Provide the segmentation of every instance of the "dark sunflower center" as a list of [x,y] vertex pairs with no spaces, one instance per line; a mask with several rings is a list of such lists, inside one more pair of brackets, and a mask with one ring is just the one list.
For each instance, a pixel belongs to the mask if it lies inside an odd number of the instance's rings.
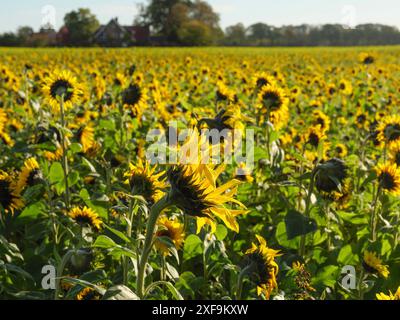
[[272,111],[274,111],[278,110],[281,106],[281,101],[280,97],[277,93],[273,92],[267,92],[263,94],[263,100],[264,106],[268,108]]
[[316,147],[318,147],[320,139],[318,135],[314,133],[311,133],[309,136],[308,142],[313,146]]
[[11,205],[12,201],[12,196],[10,190],[9,182],[2,180],[0,180],[0,203],[4,209],[8,208]]
[[384,131],[385,137],[390,141],[395,141],[399,139],[400,137],[400,126],[399,124],[396,124],[392,125],[387,125]]
[[51,85],[50,90],[50,92],[51,96],[55,99],[57,99],[57,97],[63,97],[63,98],[65,102],[69,101],[72,98],[73,94],[72,90],[73,88],[71,84],[66,80],[65,80],[59,79],[61,80],[57,80]]
[[364,64],[372,64],[374,62],[374,58],[370,56],[366,57],[364,60]]
[[391,190],[395,188],[396,184],[393,176],[387,172],[383,172],[379,177],[379,180],[381,184],[384,189]]
[[86,224],[93,225],[93,222],[91,218],[85,215],[81,215],[76,217],[75,216],[75,221],[80,224]]
[[130,85],[123,93],[123,97],[122,97],[124,105],[125,104],[135,106],[140,100],[142,96],[141,90],[139,86],[136,84],[132,85]]
[[361,124],[363,124],[366,120],[366,115],[359,115],[357,118],[357,122]]
[[157,234],[158,237],[167,237],[172,239],[172,236],[170,230],[166,229],[164,229],[157,232]]
[[258,88],[261,88],[269,84],[270,83],[266,80],[268,79],[262,78],[258,78],[257,80],[257,84],[256,82]]

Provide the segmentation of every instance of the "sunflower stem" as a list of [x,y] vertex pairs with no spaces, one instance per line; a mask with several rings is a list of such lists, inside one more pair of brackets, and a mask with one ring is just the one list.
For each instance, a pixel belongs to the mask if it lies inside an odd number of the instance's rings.
[[62,164],[64,176],[65,186],[65,204],[68,211],[70,207],[70,196],[69,192],[68,173],[69,175],[67,152],[65,134],[64,129],[65,131],[66,125],[65,121],[64,102],[64,97],[61,97],[60,104],[60,117],[62,130],[61,131],[62,156],[63,163]]
[[379,201],[382,189],[381,183],[380,185],[379,183],[375,197],[372,204],[371,224],[371,241],[374,242],[376,241],[376,231],[378,219],[377,218],[377,213],[378,201]]
[[171,205],[170,198],[168,194],[159,201],[152,206],[150,212],[147,224],[145,241],[143,249],[138,268],[137,285],[137,293],[140,298],[143,298],[144,294],[144,282],[145,278],[144,275],[146,266],[148,259],[153,243],[153,237],[155,232],[156,226],[157,221],[159,216],[163,210]]
[[241,270],[238,277],[236,289],[236,300],[241,300],[241,298],[243,287],[244,278],[252,269],[253,267],[252,263]]
[[56,285],[54,297],[55,300],[58,300],[59,298],[60,291],[61,287],[60,282],[61,284],[61,278],[65,267],[68,262],[74,253],[74,250],[69,250],[63,257],[57,269],[56,274]]
[[[304,215],[308,218],[310,213],[311,200],[311,196],[314,188],[315,178],[317,172],[317,168],[315,168],[312,173],[310,180],[309,188],[307,193],[306,204]],[[300,244],[299,251],[299,255],[303,257],[305,256],[306,242],[306,234],[302,234]]]

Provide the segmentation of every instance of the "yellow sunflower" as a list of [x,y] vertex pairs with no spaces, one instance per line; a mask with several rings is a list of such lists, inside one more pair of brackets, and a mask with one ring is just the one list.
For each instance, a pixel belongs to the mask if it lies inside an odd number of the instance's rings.
[[326,114],[319,110],[314,110],[313,115],[313,120],[312,124],[315,126],[319,125],[323,133],[327,132],[330,128],[330,123],[331,123],[330,119]]
[[103,222],[101,220],[96,212],[90,208],[86,207],[81,208],[77,207],[72,208],[69,212],[68,215],[79,224],[84,225],[88,225],[92,226],[95,230],[100,230]]
[[22,208],[24,205],[23,199],[21,198],[20,191],[16,182],[11,175],[4,171],[0,170],[0,204],[3,210],[4,209],[7,214],[9,212],[14,215],[14,211]]
[[184,240],[185,236],[184,229],[184,225],[175,219],[170,219],[166,216],[161,216],[158,220],[157,225],[158,223],[158,230],[156,233],[156,237],[155,246],[162,254],[166,256],[170,255],[169,247],[158,238],[164,237],[168,237],[167,238],[172,241],[178,251],[182,247]]
[[148,98],[147,95],[147,90],[139,85],[138,83],[131,83],[128,87],[124,88],[121,95],[122,103],[125,109],[128,110],[130,115],[136,119],[140,120],[141,116],[143,112],[147,106],[146,103]]
[[394,195],[399,195],[400,193],[400,171],[396,164],[392,164],[388,163],[389,164],[381,164],[379,165],[375,168],[380,186],[385,190],[393,194]]
[[24,165],[19,175],[18,181],[17,183],[17,187],[20,193],[27,185],[32,186],[35,182],[35,180],[39,177],[40,173],[40,168],[38,163],[35,158],[28,158],[24,163]]
[[281,255],[279,251],[272,249],[268,247],[266,241],[262,236],[256,235],[258,241],[258,245],[252,242],[252,247],[245,252],[246,256],[252,268],[252,274],[255,279],[257,283],[257,294],[259,295],[264,294],[266,299],[269,299],[271,294],[274,290],[278,288],[277,279],[276,279],[279,269],[278,265],[275,260],[276,257]]
[[88,287],[86,287],[79,292],[76,297],[76,300],[99,300],[101,297],[99,293],[93,289]]
[[45,96],[46,101],[52,108],[53,112],[58,112],[60,109],[60,104],[62,98],[63,104],[65,109],[69,109],[80,101],[80,95],[82,94],[82,90],[78,84],[77,79],[73,76],[71,72],[67,71],[55,71],[52,75],[48,76],[45,80],[42,89]]
[[400,116],[396,115],[392,116],[388,116],[381,119],[377,128],[377,139],[381,144],[382,146],[386,144],[389,148],[393,146],[400,141]]
[[87,126],[83,126],[78,130],[77,135],[77,137],[79,141],[82,146],[82,151],[85,153],[90,149],[94,147],[95,146],[94,133],[94,128],[89,125],[85,125]]
[[152,204],[156,202],[162,198],[164,194],[163,190],[167,187],[164,176],[166,175],[165,171],[160,171],[159,173],[155,173],[157,169],[157,166],[150,167],[149,163],[147,161],[144,165],[140,158],[137,165],[131,164],[129,165],[129,169],[124,175],[124,177],[128,178],[124,183],[129,185],[131,189],[133,194],[143,196],[148,203]]
[[239,180],[248,182],[250,183],[254,181],[254,179],[251,174],[251,170],[248,168],[247,168],[245,163],[240,163],[238,167],[235,172],[235,178]]
[[376,254],[373,252],[366,251],[364,252],[363,265],[364,269],[369,273],[381,275],[384,278],[388,278],[389,274],[389,271],[387,266],[382,264],[382,260],[378,258]]
[[393,294],[390,290],[388,295],[382,292],[377,294],[376,295],[377,300],[400,300],[400,285],[397,290],[397,291]]
[[[259,112],[261,115],[261,120],[264,121],[271,121],[271,122],[277,130],[283,127],[287,122],[289,118],[289,110],[288,108],[289,100],[284,90],[274,85],[267,85],[262,87],[262,88],[258,95],[259,108]],[[269,119],[265,119],[264,117],[269,115]]]

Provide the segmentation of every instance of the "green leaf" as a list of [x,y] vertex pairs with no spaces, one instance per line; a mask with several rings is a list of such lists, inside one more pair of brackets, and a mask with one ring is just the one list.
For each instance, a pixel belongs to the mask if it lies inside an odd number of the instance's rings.
[[313,232],[317,230],[317,225],[314,219],[309,218],[298,212],[294,210],[290,210],[285,217],[285,221],[287,236],[287,240],[291,240],[298,236],[307,234]]
[[131,290],[127,287],[123,285],[117,285],[112,287],[107,290],[102,298],[102,300],[140,300],[140,298]]
[[104,235],[99,235],[101,236],[98,236],[94,244],[92,245],[95,247],[103,248],[107,249],[116,247],[117,245],[112,239]]
[[202,254],[203,250],[203,243],[199,237],[195,235],[190,235],[186,238],[184,246],[183,260],[186,261],[191,259],[197,256],[198,255]]
[[68,182],[70,187],[74,185],[79,181],[80,177],[78,172],[74,171],[73,171],[69,173],[68,178]]
[[30,221],[34,221],[39,215],[43,213],[45,209],[45,205],[43,202],[39,201],[25,208],[17,218],[16,221],[19,223],[25,223]]
[[354,255],[351,245],[348,244],[341,248],[341,249],[339,253],[338,258],[337,260],[339,264],[345,265],[349,265],[354,263],[358,261],[355,260],[358,260],[358,257]]
[[330,287],[334,287],[334,286],[337,282],[338,277],[339,267],[334,265],[328,265],[320,270],[317,274],[312,280],[312,284],[315,285],[324,285]]
[[65,191],[64,174],[62,165],[58,162],[55,162],[51,165],[49,173],[49,178],[48,176],[51,185],[55,185],[54,186],[58,195],[60,195]]
[[78,153],[82,151],[82,145],[79,143],[73,143],[69,146],[69,150],[71,150],[74,154]]
[[126,243],[130,243],[131,241],[124,233],[109,226],[105,224],[104,225],[105,227],[115,235],[119,237],[121,239]]
[[[82,189],[80,192],[80,196],[81,198],[85,203],[85,204],[97,213],[98,213],[101,218],[106,219],[108,218],[107,208],[106,208],[98,203],[101,201],[96,201],[94,200],[92,201],[88,191],[86,189]],[[106,202],[103,203],[106,204]]]
[[216,233],[215,234],[217,238],[219,241],[223,241],[226,237],[228,233],[227,229],[224,225],[220,224],[218,224],[216,229]]

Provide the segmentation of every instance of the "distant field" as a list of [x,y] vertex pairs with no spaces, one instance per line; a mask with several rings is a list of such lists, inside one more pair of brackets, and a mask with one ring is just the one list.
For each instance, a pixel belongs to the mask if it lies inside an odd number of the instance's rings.
[[[0,299],[108,299],[112,286],[123,286],[119,298],[175,299],[400,299],[400,115],[400,47],[324,48],[184,48],[80,49],[0,49]],[[235,152],[252,137],[255,145],[245,152],[248,161],[202,162],[203,156],[187,164],[180,161],[152,164],[146,162],[146,152],[154,149],[154,141],[147,136],[152,129],[166,134],[173,124],[178,130],[192,129],[187,138],[174,145],[168,136],[168,156],[176,151],[180,157],[205,128],[228,134],[219,140],[203,139],[202,149]],[[65,278],[54,282],[44,277],[52,265],[58,269],[56,276]],[[356,278],[343,277],[342,270],[353,272]]]

